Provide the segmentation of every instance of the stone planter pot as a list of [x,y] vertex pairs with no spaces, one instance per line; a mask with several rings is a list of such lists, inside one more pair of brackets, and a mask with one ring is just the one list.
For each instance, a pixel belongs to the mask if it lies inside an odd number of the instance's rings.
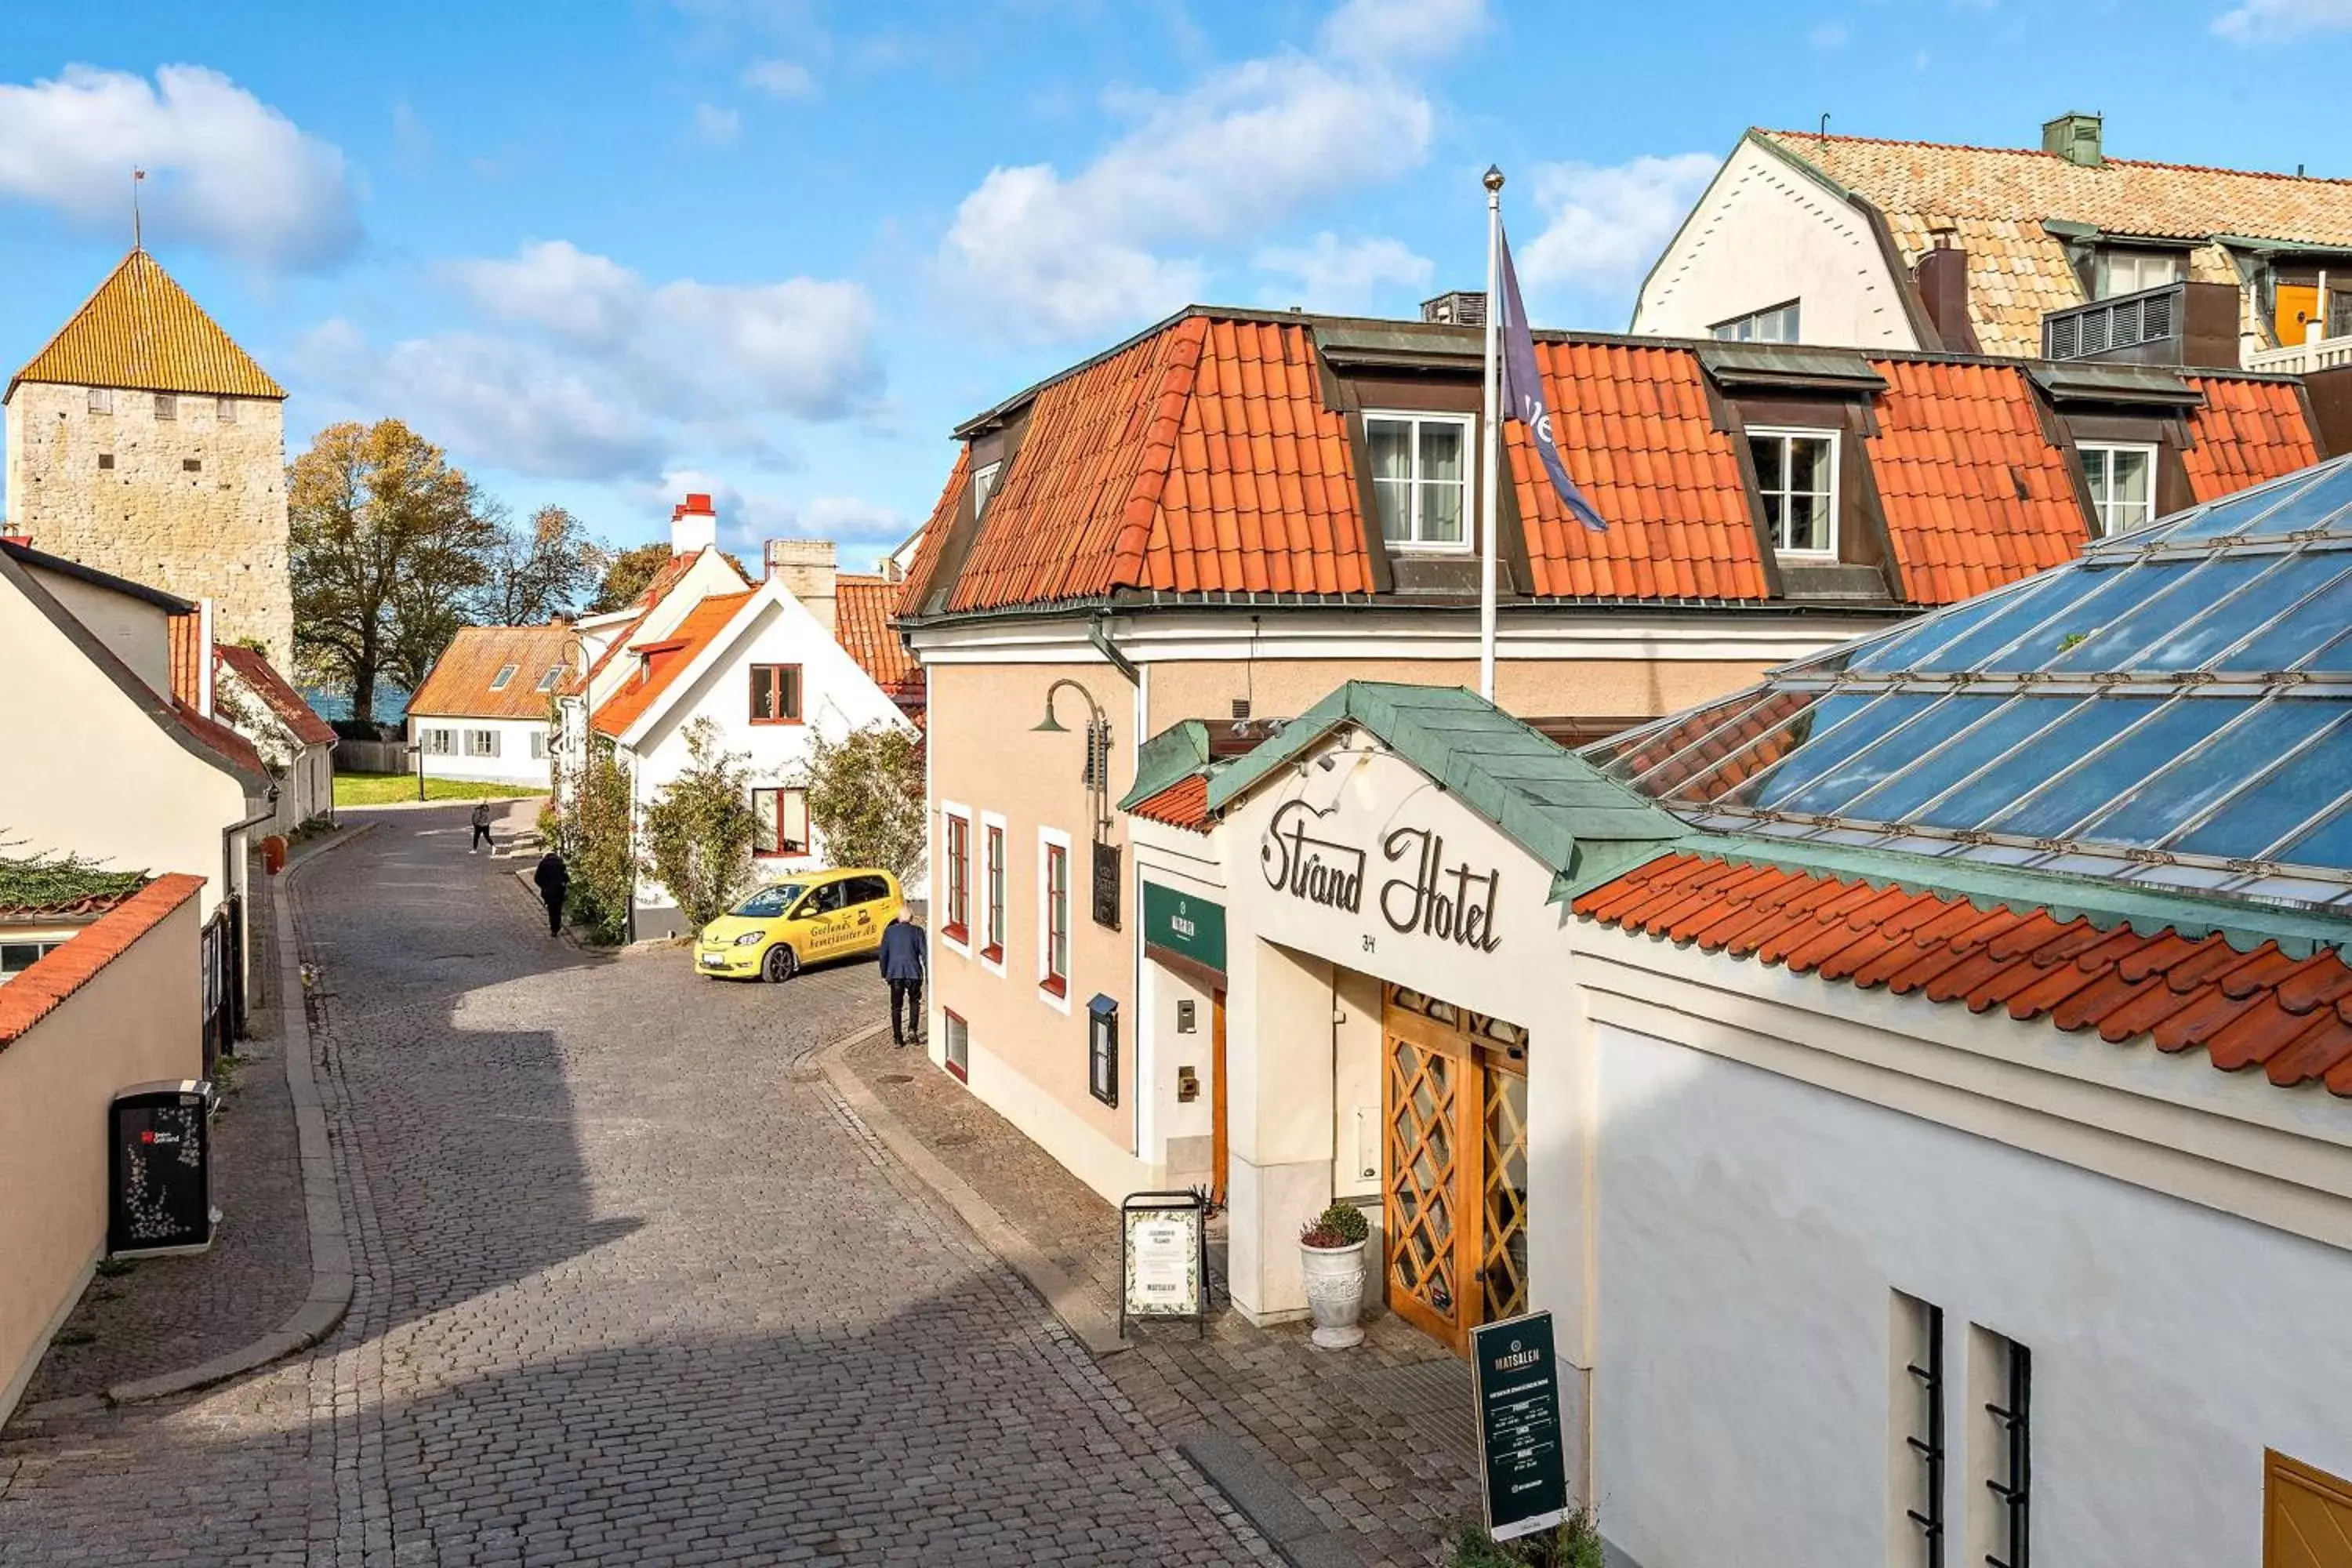
[[1357,1322],[1361,1312],[1366,1242],[1340,1247],[1301,1247],[1305,1287],[1315,1328],[1309,1339],[1319,1349],[1344,1349],[1358,1345],[1365,1336]]

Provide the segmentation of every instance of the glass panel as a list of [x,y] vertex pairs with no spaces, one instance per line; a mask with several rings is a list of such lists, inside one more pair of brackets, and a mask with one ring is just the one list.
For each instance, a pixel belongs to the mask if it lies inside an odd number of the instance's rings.
[[1792,493],[1808,492],[1826,496],[1829,486],[1828,442],[1820,439],[1790,437],[1787,441],[1789,455],[1788,488]]
[[2352,871],[2352,810],[2340,810],[2294,845],[2274,857],[2292,863]]
[[2304,555],[2240,558],[2269,562],[2272,569],[2258,575],[2242,594],[2191,617],[2133,657],[2134,668],[2172,670],[2195,668],[2248,635],[2352,563],[2352,557]]
[[[2246,782],[2255,771],[2289,752],[2342,711],[2336,703],[2308,700],[2283,700],[2263,705],[2210,744],[2126,788],[2107,811],[2080,830],[2083,837],[2126,844],[2154,844]],[[2230,716],[2247,713],[2247,703],[2206,699],[2189,706],[2227,709]]]
[[1785,489],[1784,440],[1780,437],[1754,436],[1749,437],[1752,458],[1761,489],[1768,492]]
[[1788,545],[1788,534],[1786,521],[1785,496],[1777,490],[1766,490],[1761,496],[1768,525],[1768,534],[1776,549],[1785,549]]
[[2326,526],[2352,528],[2352,520],[2335,516],[2352,502],[2352,466],[2336,468],[2311,479],[2272,485],[2231,498],[2168,536],[2173,542],[2224,537],[2243,532],[2252,537],[2281,535]]
[[1421,542],[1432,543],[1459,542],[1463,538],[1464,486],[1458,481],[1424,483],[1419,487],[1421,493]]
[[2063,671],[2126,669],[2144,668],[2132,655],[2169,630],[2177,631],[2198,619],[2200,613],[2277,564],[2278,557],[2211,557],[2190,563],[2191,569],[2176,574],[2155,595],[2125,608],[2091,634],[2048,663],[2047,668]]
[[2111,465],[2109,508],[2112,521],[2110,531],[2121,531],[2149,521],[2153,514],[2151,493],[2152,454],[2144,448],[2117,449],[2110,454]]
[[2352,672],[2352,637],[2340,629],[2331,641],[2324,645],[2319,651],[2297,668],[2313,671],[2340,673]]
[[2063,717],[2079,700],[2055,697],[2025,697],[2011,700],[1931,758],[1894,773],[1885,783],[1842,808],[1842,816],[1876,822],[1897,822],[1976,770],[1991,763],[2041,729]]
[[2105,698],[2079,702],[2071,713],[2017,749],[2013,753],[1942,801],[1917,811],[1915,820],[1925,825],[1954,830],[1976,829],[1986,825],[1986,815],[2000,810],[2136,721],[2148,716],[2162,700],[2151,698]]
[[1766,803],[1780,809],[1820,815],[1837,815],[1847,801],[1876,785],[1974,722],[1989,716],[2005,699],[1992,696],[1964,696],[1946,699],[1922,713],[1917,720],[1898,729],[1837,766],[1821,773],[1811,784],[1781,793],[1768,787]]
[[1411,538],[1411,510],[1412,488],[1409,482],[1375,479],[1374,488],[1383,541],[1391,542],[1409,542]]
[[1801,743],[1773,769],[1749,780],[1722,798],[1727,805],[1767,805],[1800,788],[1926,710],[1936,699],[1930,696],[1903,693],[1869,698],[1832,697],[1818,704],[1813,710],[1811,742]]
[[2084,564],[2053,572],[2039,579],[2039,584],[2010,597],[1998,614],[1916,662],[1913,668],[1925,671],[1948,671],[1969,667],[2043,620],[2104,587],[2130,568]]
[[1409,421],[1369,417],[1365,423],[1373,479],[1403,480],[1411,478],[1412,426]]
[[[2295,664],[2352,622],[2352,576],[2339,576],[2321,593],[2299,605],[2242,647],[2217,662],[2215,669],[2281,671]],[[2352,556],[2333,552],[2305,559],[2311,572],[2352,564]]]
[[2094,591],[2064,606],[2053,606],[2053,619],[2027,635],[2013,647],[1980,660],[1979,668],[2009,671],[2042,668],[2055,656],[2101,630],[2109,622],[2155,597],[2204,562],[2200,561],[2133,564],[2120,570],[2087,571],[2101,581]]
[[[2223,813],[2168,847],[2182,852],[2231,858],[2257,856],[2352,785],[2352,727],[2339,723],[2336,729],[2273,774],[2234,799]],[[2255,765],[2269,759],[2248,759]]]
[[1465,426],[1450,422],[1430,422],[1420,425],[1421,478],[1427,480],[1451,480],[1458,483],[1464,475]]
[[2015,592],[1989,594],[1943,611],[1927,614],[1900,632],[1884,637],[1854,656],[1846,668],[1857,671],[1903,670],[1938,647],[2019,603],[2021,597],[2041,593],[2047,584],[2033,580]]
[[[2079,770],[1993,817],[1986,826],[1993,830],[2035,837],[2060,835],[2205,739],[2245,709],[2242,700],[2186,699],[2176,700],[2120,740],[2114,748]],[[2093,706],[2105,706],[2114,700],[2103,700]]]
[[1832,545],[1827,496],[1821,493],[1791,492],[1789,498],[1790,518],[1788,535],[1788,549],[1803,552],[1827,552]]

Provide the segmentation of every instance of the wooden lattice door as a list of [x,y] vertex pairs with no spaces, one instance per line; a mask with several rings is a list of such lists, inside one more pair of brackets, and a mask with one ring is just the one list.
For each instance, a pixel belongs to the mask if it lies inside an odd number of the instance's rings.
[[1391,1310],[1462,1352],[1471,1327],[1526,1310],[1526,1089],[1523,1036],[1516,1027],[1393,985],[1384,1005],[1387,1299]]

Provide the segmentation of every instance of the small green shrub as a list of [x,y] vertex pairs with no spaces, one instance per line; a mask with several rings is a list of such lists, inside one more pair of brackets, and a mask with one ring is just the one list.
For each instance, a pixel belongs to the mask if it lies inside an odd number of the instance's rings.
[[1316,1247],[1339,1247],[1356,1245],[1366,1240],[1369,1234],[1369,1223],[1361,1209],[1350,1204],[1335,1202],[1301,1230],[1302,1245]]
[[1465,1522],[1457,1531],[1447,1559],[1448,1568],[1603,1568],[1604,1558],[1600,1533],[1591,1509],[1579,1511],[1549,1532],[1522,1537],[1507,1542],[1496,1542],[1478,1525]]

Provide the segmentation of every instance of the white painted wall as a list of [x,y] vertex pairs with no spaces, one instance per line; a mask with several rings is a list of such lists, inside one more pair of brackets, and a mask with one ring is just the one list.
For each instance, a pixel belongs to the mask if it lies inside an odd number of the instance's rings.
[[1795,300],[1801,302],[1801,336],[1806,343],[1912,349],[1918,346],[1895,279],[1865,216],[1826,185],[1752,141],[1742,139],[1642,287],[1630,331],[1641,334],[1706,338],[1716,323]]
[[[552,743],[548,722],[541,719],[441,717],[411,715],[408,721],[408,741],[417,744],[425,731],[449,731],[451,750],[447,754],[426,752],[422,759],[426,777],[508,784],[532,789],[548,790],[551,775],[547,748]],[[467,755],[467,733],[472,731],[488,731],[497,736],[497,756]],[[531,755],[534,736],[541,742],[539,756]]]
[[[1644,1564],[1879,1563],[1887,1560],[1888,1291],[1898,1289],[1944,1307],[1953,1455],[1948,1517],[1957,1520],[1974,1491],[1962,1387],[1969,1324],[1982,1323],[2033,1349],[2033,1555],[2048,1563],[2252,1563],[2259,1555],[2263,1449],[2267,1445],[2339,1474],[2352,1471],[2352,1361],[2322,1326],[2352,1321],[2352,1254],[1654,1037],[1604,1025],[1597,1030],[1600,1082],[1598,1504],[1610,1537]],[[1973,1542],[1952,1560],[1981,1561]]]

